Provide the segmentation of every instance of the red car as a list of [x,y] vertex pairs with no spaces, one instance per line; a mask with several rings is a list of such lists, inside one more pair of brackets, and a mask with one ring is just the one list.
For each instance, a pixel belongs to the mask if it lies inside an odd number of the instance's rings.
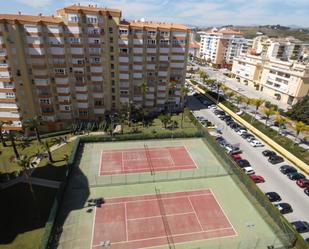
[[265,180],[262,176],[256,175],[250,175],[249,177],[256,183],[261,183],[265,182]]
[[236,155],[231,155],[234,161],[237,161],[242,159],[240,155],[241,154],[234,154]]
[[300,179],[296,181],[296,183],[299,187],[304,188],[305,188],[309,187],[309,180],[307,179]]

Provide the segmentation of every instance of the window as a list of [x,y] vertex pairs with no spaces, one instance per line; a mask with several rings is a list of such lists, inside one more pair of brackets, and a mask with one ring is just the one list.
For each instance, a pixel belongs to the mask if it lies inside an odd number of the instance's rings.
[[94,55],[99,55],[101,52],[101,48],[89,48],[89,54]]
[[170,41],[169,40],[165,40],[161,39],[160,42],[161,45],[169,45]]
[[110,43],[113,43],[113,37],[110,37]]
[[155,36],[156,35],[156,31],[149,31],[146,33],[150,36]]
[[111,69],[114,69],[114,64],[111,64]]
[[95,100],[94,105],[97,106],[102,106],[102,101],[100,100]]
[[61,68],[55,68],[54,70],[55,74],[65,74],[65,69]]
[[128,34],[128,30],[126,29],[119,29],[119,34],[122,35],[127,35]]
[[101,62],[101,58],[99,57],[96,57],[92,58],[92,63],[97,64],[99,64]]
[[98,21],[97,17],[87,17],[87,22],[90,23],[97,23]]
[[162,36],[169,36],[169,32],[167,31],[161,31],[160,34]]
[[88,116],[88,111],[86,110],[79,110],[79,116]]
[[51,103],[50,99],[40,99],[40,104],[51,104]]
[[110,48],[110,52],[114,52],[114,47],[112,45]]
[[80,38],[72,37],[70,39],[70,43],[73,44],[80,44],[81,42]]
[[70,22],[79,22],[79,16],[75,14],[68,14],[69,23]]
[[111,20],[113,17],[110,15],[107,17]]
[[128,49],[126,48],[120,48],[120,53],[124,53],[127,54],[128,53]]
[[95,44],[99,44],[100,42],[100,40],[98,39],[94,39],[93,42]]
[[147,43],[150,45],[155,45],[156,44],[156,40],[152,39],[148,39]]
[[111,62],[112,61],[114,60],[114,56],[112,54],[110,57]]
[[111,27],[109,27],[109,33],[112,34],[113,32],[113,28]]
[[6,93],[6,98],[15,98],[15,93],[9,92]]
[[65,107],[64,105],[64,110],[66,111],[70,111],[70,106],[66,105]]
[[111,77],[115,77],[115,73],[113,72],[111,72]]
[[84,82],[84,77],[76,76],[75,78],[77,82]]

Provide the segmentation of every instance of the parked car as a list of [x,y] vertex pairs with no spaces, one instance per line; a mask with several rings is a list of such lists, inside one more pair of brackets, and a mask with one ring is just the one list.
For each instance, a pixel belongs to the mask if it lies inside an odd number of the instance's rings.
[[251,166],[248,160],[244,159],[240,159],[242,160],[238,160],[237,163],[239,166],[240,167],[242,168],[247,167],[251,167]]
[[282,172],[280,173],[286,174],[294,172],[298,172],[297,171],[294,167],[288,165],[284,165],[282,166],[278,169]]
[[265,150],[262,152],[263,156],[268,157],[272,156],[276,156],[277,154],[273,151],[269,150]]
[[265,182],[265,180],[262,176],[256,175],[250,175],[249,177],[256,183],[261,183]]
[[241,154],[232,154],[231,156],[235,162],[236,161],[237,161],[242,159],[240,155]]
[[300,179],[296,181],[296,183],[299,187],[304,188],[305,188],[309,187],[309,180],[307,179]]
[[277,207],[281,214],[285,214],[293,212],[293,210],[290,204],[286,203],[280,203],[276,204],[273,206]]
[[252,137],[253,135],[247,132],[245,134],[244,132],[241,136],[242,138],[247,139],[248,137]]
[[293,222],[291,223],[295,229],[298,233],[302,233],[309,232],[309,223],[305,221],[295,221],[297,222]]
[[244,172],[248,175],[252,175],[256,173],[255,172],[252,167],[244,167],[242,168]]
[[268,198],[270,202],[274,202],[281,201],[281,199],[280,195],[275,192],[268,192],[264,194],[268,197]]
[[263,147],[264,146],[260,141],[256,140],[252,140],[250,143],[251,146],[256,147]]
[[308,187],[304,189],[304,193],[309,196],[309,187]]
[[296,180],[305,179],[305,176],[302,174],[298,172],[291,172],[293,173],[288,173],[287,176],[290,180]]
[[243,135],[241,134],[247,133],[247,129],[246,131],[243,127],[241,130],[240,128],[237,132],[238,135]]
[[251,136],[246,139],[249,143],[253,141],[254,140],[255,140],[257,139],[253,136]]
[[284,160],[281,156],[280,156],[276,155],[274,156],[270,156],[268,159],[269,162],[273,164],[277,164],[285,161]]
[[242,152],[239,147],[234,147],[231,151],[227,152],[231,155],[238,154],[242,153]]

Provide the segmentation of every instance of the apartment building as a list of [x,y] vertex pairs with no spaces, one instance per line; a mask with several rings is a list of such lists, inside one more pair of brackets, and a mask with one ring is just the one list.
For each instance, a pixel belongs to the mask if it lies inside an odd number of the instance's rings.
[[309,94],[309,62],[293,61],[283,61],[272,57],[252,55],[248,54],[246,55],[234,58],[232,70],[233,76],[241,82],[254,88],[258,91],[262,92],[274,99],[279,100],[282,104],[281,108],[288,107],[294,104],[303,97]]
[[[101,120],[107,114],[121,108],[128,103],[153,110],[159,110],[165,108],[168,103],[176,107],[180,105],[180,89],[185,79],[186,58],[188,53],[189,28],[183,25],[140,21],[126,21],[121,19],[121,11],[93,6],[72,5],[58,10],[56,16],[34,16],[19,14],[0,14],[0,120],[11,122],[7,129],[22,130],[22,121],[27,118],[35,116],[40,116],[46,121],[48,130],[56,130],[75,120]],[[139,87],[142,83],[146,83],[148,87],[148,92],[144,96]],[[169,89],[170,82],[175,82],[177,86],[173,89]]]
[[304,44],[299,40],[294,38],[295,37],[277,38],[270,38],[266,36],[262,35],[264,36],[259,36],[253,39],[252,52],[257,55],[261,55],[281,60],[287,61],[291,59],[297,60],[302,55],[306,45]]
[[246,53],[251,44],[251,40],[245,39],[242,33],[229,29],[225,28],[219,29],[214,28],[209,31],[205,32],[198,32],[201,36],[200,56],[210,62],[214,66],[227,67],[231,67],[234,57]]

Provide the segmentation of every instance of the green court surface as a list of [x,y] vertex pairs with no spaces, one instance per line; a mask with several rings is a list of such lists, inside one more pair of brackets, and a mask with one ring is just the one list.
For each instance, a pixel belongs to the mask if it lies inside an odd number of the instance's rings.
[[[217,200],[236,232],[236,236],[225,238],[214,238],[206,240],[193,241],[176,244],[171,247],[166,246],[157,246],[151,248],[178,248],[185,249],[210,248],[214,249],[225,248],[266,248],[271,245],[279,249],[282,245],[277,235],[241,190],[203,140],[199,138],[156,140],[100,143],[85,143],[78,152],[78,159],[61,206],[60,216],[57,223],[64,228],[57,248],[70,249],[77,249],[92,248],[92,239],[95,213],[92,208],[87,206],[87,200],[100,197],[107,198],[155,194],[155,188],[160,189],[161,193],[172,192],[179,192],[193,190],[211,189]],[[149,148],[162,147],[184,146],[188,152],[198,168],[181,170],[159,171],[152,175],[150,172],[132,173],[120,175],[109,175],[99,176],[102,150],[126,150],[136,148],[145,148],[145,143]],[[110,249],[114,247],[112,240]],[[205,206],[205,210],[209,207]]]

